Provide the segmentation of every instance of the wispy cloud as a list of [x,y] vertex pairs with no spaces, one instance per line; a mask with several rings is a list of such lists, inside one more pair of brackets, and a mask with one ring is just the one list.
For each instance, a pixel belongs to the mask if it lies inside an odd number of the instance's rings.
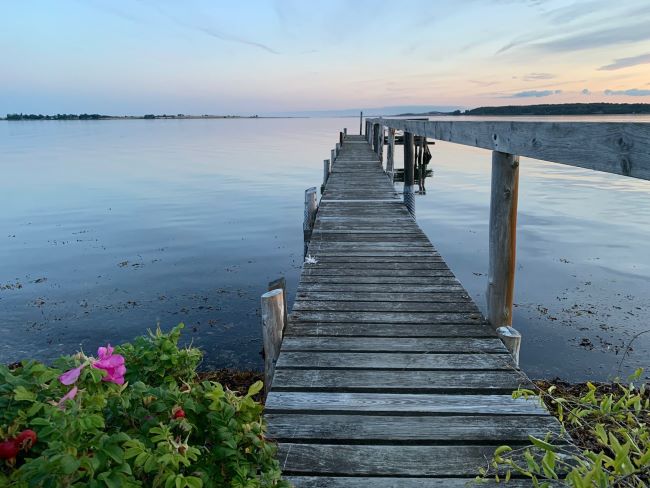
[[563,24],[572,22],[578,19],[596,12],[603,7],[612,5],[611,4],[610,0],[591,0],[593,1],[581,2],[574,2],[573,4],[548,11],[545,15],[553,24]]
[[530,73],[528,74],[523,76],[521,80],[528,81],[532,81],[545,80],[552,79],[556,77],[554,74],[548,73]]
[[623,25],[611,28],[579,33],[548,41],[536,43],[531,46],[552,52],[566,52],[597,48],[598,47],[636,42],[650,39],[650,30],[648,27],[648,23],[644,21],[633,25]]
[[501,98],[534,98],[545,97],[553,95],[562,93],[562,90],[530,90],[526,91],[523,91],[512,94],[502,96]]
[[641,89],[633,88],[635,89],[619,90],[612,90],[608,89],[604,91],[604,95],[612,95],[637,96],[650,96],[650,89]]
[[622,69],[634,66],[641,64],[645,64],[650,63],[650,53],[624,58],[615,59],[613,63],[598,68],[598,70],[605,71],[609,71]]

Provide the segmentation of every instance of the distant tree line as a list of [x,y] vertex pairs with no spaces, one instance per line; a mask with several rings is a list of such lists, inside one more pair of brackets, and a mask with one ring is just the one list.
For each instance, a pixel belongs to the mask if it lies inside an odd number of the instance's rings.
[[458,111],[453,112],[452,115],[558,115],[590,115],[609,114],[613,115],[634,114],[650,114],[650,104],[646,103],[567,103],[565,104],[545,104],[518,106],[510,106],[480,107],[462,112]]
[[108,116],[97,114],[58,114],[54,115],[30,114],[15,113],[13,114],[7,114],[6,119],[14,121],[21,120],[97,120],[107,118]]

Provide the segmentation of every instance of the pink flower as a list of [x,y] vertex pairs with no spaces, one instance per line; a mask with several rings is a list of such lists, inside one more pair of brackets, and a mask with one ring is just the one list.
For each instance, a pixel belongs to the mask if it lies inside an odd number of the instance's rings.
[[76,382],[80,375],[81,371],[87,364],[86,362],[78,367],[70,370],[59,376],[59,380],[62,384],[67,386],[72,384]]
[[74,399],[78,391],[78,389],[75,385],[71,390],[62,397],[58,403],[59,408],[63,409],[64,407],[64,403],[66,400],[70,400]]
[[92,365],[95,368],[104,370],[107,374],[101,380],[111,382],[120,385],[124,384],[124,375],[126,372],[125,361],[124,357],[118,354],[113,354],[114,348],[109,345],[106,347],[100,347],[98,350],[99,359],[95,361]]

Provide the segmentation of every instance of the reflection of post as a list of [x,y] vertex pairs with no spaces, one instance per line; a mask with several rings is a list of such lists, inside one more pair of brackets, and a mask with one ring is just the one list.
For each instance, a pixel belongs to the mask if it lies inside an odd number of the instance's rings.
[[392,182],[394,178],[394,157],[395,135],[395,128],[389,128],[388,131],[387,161],[386,172]]
[[412,133],[408,132],[404,132],[403,141],[404,139],[404,191],[403,189],[404,202],[411,215],[415,217],[414,181],[414,138]]
[[284,294],[282,289],[276,289],[265,293],[261,297],[261,306],[263,337],[264,352],[265,374],[264,381],[266,395],[270,391],[276,362],[279,355],[282,339],[284,319]]

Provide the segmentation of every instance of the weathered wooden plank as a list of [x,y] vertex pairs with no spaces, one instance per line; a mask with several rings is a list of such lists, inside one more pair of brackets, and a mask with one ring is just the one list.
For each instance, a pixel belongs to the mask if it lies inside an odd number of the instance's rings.
[[283,351],[277,362],[277,368],[291,368],[314,369],[322,368],[331,369],[425,369],[429,370],[446,369],[481,370],[485,369],[496,370],[510,370],[515,369],[511,356],[506,353],[499,354],[495,353],[446,354],[430,353],[384,353],[366,352],[362,353],[352,352],[303,352]]
[[449,312],[421,312],[417,313],[401,312],[345,312],[325,311],[321,312],[315,311],[296,311],[291,313],[292,319],[307,322],[346,322],[361,323],[368,322],[413,324],[416,323],[428,324],[443,323],[474,323],[484,321],[480,313],[464,312],[455,313]]
[[452,277],[410,276],[405,277],[403,276],[394,277],[384,276],[377,277],[367,276],[311,276],[306,274],[301,276],[301,283],[326,283],[341,284],[345,283],[352,284],[418,284],[425,285],[429,284],[448,285],[458,284],[457,279]]
[[413,121],[398,119],[381,119],[381,123],[389,127],[440,140],[580,167],[644,179],[650,179],[650,124],[643,123],[595,122],[576,122],[466,121]]
[[475,304],[469,300],[458,302],[412,302],[348,301],[342,301],[301,300],[295,302],[293,308],[293,312],[302,311],[331,311],[340,312],[344,311],[363,312],[406,312],[410,313],[429,312],[446,312],[450,313],[463,312],[471,312],[480,313]]
[[[442,478],[384,477],[374,476],[370,477],[320,476],[288,476],[284,477],[296,488],[465,488],[472,487],[475,483],[475,478]],[[527,480],[518,480],[513,478],[507,483],[507,488],[531,488],[531,482]],[[479,486],[492,488],[497,487],[503,487],[503,480],[499,484],[493,479],[487,479],[481,482]],[[558,481],[557,485],[551,482],[550,487],[562,486]]]
[[386,271],[391,270],[447,270],[449,269],[444,261],[440,260],[416,259],[412,259],[407,262],[374,262],[370,261],[358,262],[338,262],[330,260],[319,261],[315,264],[305,264],[303,269],[314,270],[320,270],[343,269],[351,270],[360,269],[364,270],[379,269]]
[[358,338],[342,337],[286,337],[283,342],[283,351],[319,351],[324,352],[347,351],[366,352],[370,351],[377,352],[398,352],[421,353],[439,352],[452,353],[503,353],[507,352],[502,342],[496,338],[478,338],[474,339],[466,338],[374,338],[368,337]]
[[520,371],[462,371],[436,370],[432,371],[408,370],[379,370],[277,369],[275,375],[273,386],[274,391],[319,391],[342,392],[409,393],[455,393],[478,394],[510,394],[521,385],[529,387],[530,383]]
[[498,445],[413,446],[409,445],[343,445],[279,443],[278,458],[284,472],[291,474],[313,474],[411,476],[476,476],[480,467],[486,465],[486,459],[490,459]]
[[407,277],[439,277],[454,278],[453,273],[448,269],[389,269],[379,268],[363,269],[357,268],[345,269],[328,267],[316,268],[308,268],[304,268],[301,276],[303,277],[384,277],[388,278]]
[[384,323],[336,323],[302,322],[291,320],[287,328],[286,336],[344,336],[355,337],[359,336],[366,337],[497,337],[494,329],[485,324],[406,324]]
[[479,415],[549,415],[538,399],[512,398],[512,395],[480,395],[410,394],[364,393],[281,392],[271,391],[265,405],[267,413],[312,412],[364,413],[387,414],[396,413],[426,415],[451,414]]
[[444,278],[444,283],[435,283],[414,284],[410,285],[406,288],[400,284],[382,282],[378,284],[374,283],[327,283],[317,282],[313,283],[305,282],[301,282],[298,288],[298,292],[310,292],[314,291],[331,292],[356,292],[383,293],[400,293],[407,289],[409,294],[446,293],[461,292],[466,293],[463,287],[456,281],[450,281]]
[[436,417],[410,416],[315,415],[300,414],[280,415],[271,414],[267,416],[268,427],[267,436],[279,442],[305,442],[328,443],[335,441],[349,441],[353,439],[358,443],[362,441],[380,443],[395,442],[443,443],[447,441],[462,442],[487,442],[518,443],[527,442],[529,434],[543,439],[547,433],[560,434],[560,427],[558,422],[550,416],[440,416]]
[[472,301],[467,294],[463,292],[415,293],[406,293],[400,292],[396,293],[378,292],[353,292],[341,290],[337,292],[304,291],[302,288],[295,296],[296,301],[307,301],[311,300],[326,301],[347,301],[356,302],[360,301],[373,302],[389,302],[393,303],[406,302],[423,302],[427,303],[440,302],[457,302],[462,303]]

